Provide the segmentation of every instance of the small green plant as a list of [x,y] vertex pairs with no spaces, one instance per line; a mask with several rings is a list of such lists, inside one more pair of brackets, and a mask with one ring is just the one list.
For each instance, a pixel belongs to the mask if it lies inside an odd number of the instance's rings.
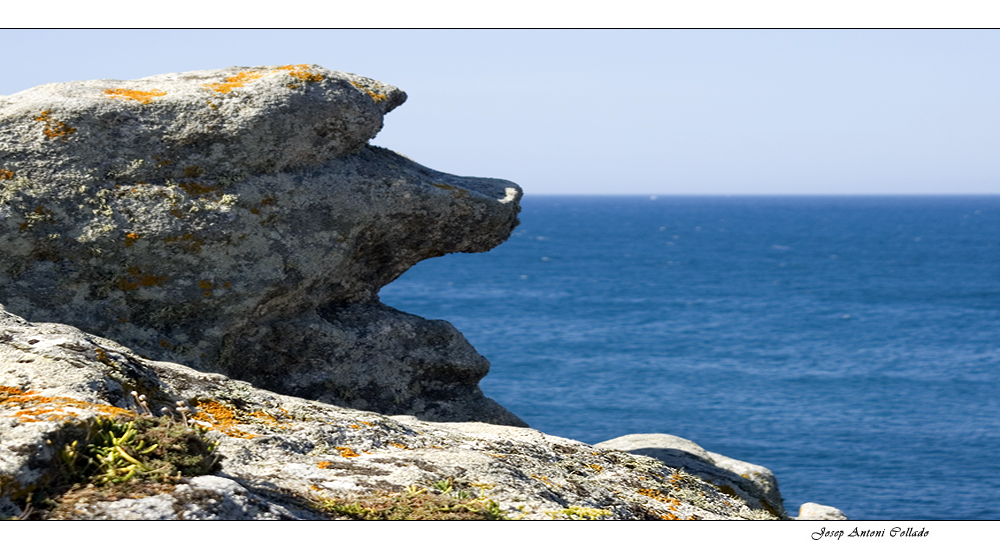
[[436,490],[443,494],[449,494],[453,489],[453,483],[452,479],[448,478],[434,482],[431,486],[431,488]]
[[143,416],[128,421],[107,417],[98,417],[87,424],[87,438],[64,445],[59,454],[63,467],[64,481],[70,484],[86,482],[101,486],[126,482],[135,479],[155,480],[165,482],[185,476],[203,475],[212,472],[219,458],[214,452],[217,446],[204,438],[205,430],[199,426],[189,427],[168,417]]
[[482,497],[473,499],[470,490],[456,489],[454,480],[449,478],[436,481],[429,487],[409,486],[401,493],[391,493],[381,492],[349,498],[322,500],[316,504],[317,508],[335,517],[342,517],[361,520],[502,520],[509,519],[497,502]]
[[558,511],[546,511],[545,513],[553,519],[586,520],[594,520],[611,515],[610,511],[599,509],[574,506]]

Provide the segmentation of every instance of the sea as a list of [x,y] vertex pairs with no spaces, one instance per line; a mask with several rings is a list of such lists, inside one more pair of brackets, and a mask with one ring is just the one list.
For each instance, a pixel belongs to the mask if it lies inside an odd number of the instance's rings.
[[787,510],[794,516],[805,501],[834,506],[854,520],[1000,520],[1000,196],[527,196],[522,199],[521,222],[507,242],[486,253],[449,255],[420,262],[380,292],[383,303],[407,312],[453,323],[492,365],[481,385],[485,393],[542,432],[593,444],[630,433],[666,433],[692,440],[709,451],[769,468],[777,477]]

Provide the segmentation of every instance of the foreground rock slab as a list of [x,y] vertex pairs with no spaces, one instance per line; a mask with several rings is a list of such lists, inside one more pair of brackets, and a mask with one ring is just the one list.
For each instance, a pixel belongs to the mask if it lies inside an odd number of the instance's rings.
[[790,517],[786,512],[775,475],[767,468],[707,451],[695,442],[668,434],[652,434],[631,434],[596,444],[597,448],[622,450],[630,453],[652,457],[673,468],[681,469],[710,483],[726,493],[737,496],[756,508],[762,508],[783,519],[847,520],[847,516],[836,508],[807,502],[800,509],[800,517]]
[[460,177],[434,171],[395,153],[367,144],[382,128],[384,115],[406,101],[401,89],[364,77],[308,64],[233,68],[161,75],[129,81],[103,80],[49,84],[0,98],[0,304],[32,321],[67,323],[123,343],[142,354],[240,378],[266,388],[344,406],[434,420],[472,420],[525,426],[524,422],[481,394],[478,383],[490,366],[450,324],[403,314],[379,304],[377,291],[421,260],[455,252],[484,252],[503,242],[518,223],[520,187],[505,180]]
[[[0,308],[0,512],[8,516],[101,519],[309,519],[341,517],[378,499],[449,498],[459,507],[488,511],[490,517],[534,519],[778,519],[775,515],[723,489],[652,458],[588,445],[525,428],[474,423],[423,422],[411,416],[386,416],[273,393],[218,374],[208,374],[176,364],[144,359],[124,346],[61,324],[31,323]],[[180,418],[183,409],[189,409],[187,420],[205,426],[220,458],[217,471],[195,477],[122,484],[113,499],[105,497],[108,489],[91,485],[47,493],[65,464],[66,451],[98,417],[130,418],[143,411]],[[32,497],[48,493],[47,508]]]

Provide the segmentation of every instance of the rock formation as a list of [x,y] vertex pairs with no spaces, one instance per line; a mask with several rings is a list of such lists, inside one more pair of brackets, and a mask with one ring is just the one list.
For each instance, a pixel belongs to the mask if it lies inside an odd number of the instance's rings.
[[[370,79],[308,65],[228,69],[156,76],[127,82],[105,80],[46,85],[0,99],[0,497],[0,518],[163,519],[481,518],[572,519],[777,519],[785,516],[774,476],[763,468],[715,455],[681,438],[632,436],[593,446],[539,433],[481,393],[478,383],[490,367],[453,326],[394,310],[378,302],[378,290],[421,259],[452,253],[485,251],[504,241],[516,225],[521,190],[510,182],[437,173],[390,151],[366,144],[381,128],[383,115],[406,100],[403,91]],[[834,518],[833,510],[803,507],[803,516]]]
[[406,100],[402,90],[367,78],[307,64],[167,74],[129,81],[102,80],[44,85],[0,99],[0,304],[30,320],[66,323],[120,342],[145,355],[231,375],[266,388],[343,406],[433,420],[472,420],[526,426],[521,420],[481,394],[478,383],[490,366],[450,324],[401,313],[378,303],[378,291],[420,260],[449,253],[486,251],[504,241],[518,222],[520,187],[504,180],[458,177],[430,170],[402,156],[366,143],[382,128],[383,116]]
[[[411,416],[385,416],[268,392],[218,374],[205,373],[176,364],[144,359],[121,345],[65,325],[29,322],[0,309],[0,517],[107,519],[316,519],[331,517],[384,517],[416,511],[422,502],[433,504],[423,517],[441,519],[448,517],[548,519],[778,519],[775,515],[701,479],[647,457],[592,446],[523,428],[476,423],[422,422]],[[98,419],[117,418],[119,423],[152,418],[152,412],[176,427],[187,421],[209,429],[205,437],[219,446],[214,450],[216,469],[190,476],[146,466],[146,456],[134,440],[122,441],[117,449],[143,466],[119,458],[118,482],[94,482],[97,472],[114,477],[96,465],[100,438],[110,425]],[[89,472],[90,478],[69,475]]]
[[632,434],[595,444],[598,448],[619,450],[655,458],[672,467],[682,469],[715,485],[732,494],[736,495],[757,507],[765,509],[779,517],[787,517],[774,473],[764,467],[736,460],[705,450],[694,442],[668,434]]

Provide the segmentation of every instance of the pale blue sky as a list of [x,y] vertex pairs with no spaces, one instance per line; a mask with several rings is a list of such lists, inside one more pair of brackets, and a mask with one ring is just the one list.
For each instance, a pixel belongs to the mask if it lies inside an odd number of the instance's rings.
[[130,79],[162,73],[234,66],[311,63],[360,74],[400,86],[410,99],[386,118],[385,128],[374,141],[432,168],[461,175],[498,177],[516,181],[530,194],[853,194],[1000,193],[1000,31],[840,30],[380,30],[126,30],[0,30],[4,44],[34,44],[0,59],[0,95],[8,95],[43,83],[104,78]]

